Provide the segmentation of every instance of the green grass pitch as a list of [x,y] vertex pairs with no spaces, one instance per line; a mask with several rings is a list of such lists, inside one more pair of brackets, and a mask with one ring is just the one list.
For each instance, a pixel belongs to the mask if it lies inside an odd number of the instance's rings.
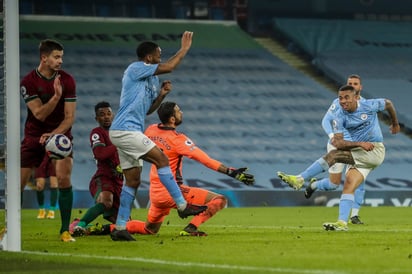
[[[365,207],[361,209],[361,215],[364,225],[349,225],[349,232],[324,231],[321,227],[324,221],[335,221],[338,213],[338,208],[312,207],[258,207],[256,208],[226,208],[200,227],[210,235],[206,237],[182,237],[177,235],[189,220],[180,220],[175,212],[168,216],[158,235],[135,235],[137,242],[112,242],[109,236],[92,236],[77,238],[76,242],[64,243],[59,240],[58,230],[60,226],[59,213],[54,220],[36,220],[37,210],[22,210],[22,252],[12,252],[0,251],[0,272],[5,273],[170,273],[320,273],[412,273],[412,211],[410,207]],[[147,209],[133,209],[133,219],[145,219]],[[83,216],[80,209],[74,209],[72,216],[77,217]],[[4,209],[0,213],[0,225],[4,227]],[[105,223],[101,218],[97,222]]]

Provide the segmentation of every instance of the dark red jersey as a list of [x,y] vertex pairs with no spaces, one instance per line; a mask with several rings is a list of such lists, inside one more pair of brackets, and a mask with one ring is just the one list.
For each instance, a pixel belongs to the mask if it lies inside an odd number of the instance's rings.
[[[20,91],[25,103],[27,103],[37,98],[41,100],[43,104],[47,103],[55,93],[53,85],[55,77],[59,74],[61,75],[60,79],[63,91],[61,98],[53,112],[43,122],[35,118],[32,112],[27,107],[27,117],[25,125],[25,136],[41,136],[43,133],[52,131],[59,126],[65,117],[64,110],[64,102],[76,102],[76,86],[74,78],[69,74],[62,70],[59,71],[55,76],[50,79],[44,77],[35,69],[25,76],[20,83]],[[71,138],[71,129],[65,134]]]
[[123,175],[120,168],[120,162],[117,150],[115,146],[112,143],[109,137],[108,130],[101,127],[96,127],[91,131],[90,136],[90,141],[95,160],[97,165],[97,169],[93,177],[103,176],[115,179],[116,183],[123,185]]

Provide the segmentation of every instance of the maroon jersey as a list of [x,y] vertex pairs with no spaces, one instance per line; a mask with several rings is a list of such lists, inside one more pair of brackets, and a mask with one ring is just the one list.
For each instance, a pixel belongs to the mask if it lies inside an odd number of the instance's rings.
[[102,176],[112,178],[114,183],[122,185],[123,183],[123,175],[120,168],[120,162],[117,150],[115,146],[112,143],[109,137],[108,131],[101,127],[96,127],[91,131],[90,136],[90,141],[95,160],[97,165],[97,169],[93,177],[93,178]]
[[[25,125],[25,136],[40,136],[44,133],[53,131],[63,120],[65,116],[64,111],[64,102],[76,102],[76,86],[74,78],[69,74],[62,70],[55,74],[55,76],[49,79],[44,77],[35,69],[25,76],[20,83],[20,91],[25,103],[27,103],[34,99],[39,98],[43,104],[47,103],[55,93],[53,85],[55,77],[59,74],[61,75],[60,79],[62,86],[62,96],[53,112],[43,121],[37,120],[29,108],[27,110],[27,117]],[[71,140],[71,128],[65,133]]]

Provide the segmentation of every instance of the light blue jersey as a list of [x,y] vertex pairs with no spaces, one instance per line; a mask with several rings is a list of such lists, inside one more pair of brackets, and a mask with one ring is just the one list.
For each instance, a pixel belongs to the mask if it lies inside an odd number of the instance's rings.
[[[322,120],[322,126],[326,134],[329,136],[333,135],[334,131],[333,130],[333,126],[332,126],[334,118],[335,117],[337,112],[341,110],[341,107],[339,103],[339,99],[337,97],[332,103]],[[349,133],[346,129],[344,129],[343,133],[344,137],[343,135],[344,140],[351,141],[352,141],[352,139]],[[361,100],[365,100],[362,97]]]
[[359,142],[383,142],[383,137],[378,118],[377,113],[385,109],[385,99],[365,99],[359,101],[357,109],[353,112],[347,112],[341,108],[335,112],[335,116],[333,122],[333,133],[344,133],[345,129],[346,129],[352,138],[352,141]]
[[138,62],[134,62],[128,66],[124,73],[122,81],[122,86],[119,109],[111,125],[110,130],[137,131],[144,132],[144,123],[147,113],[153,102],[159,95],[159,79],[154,74],[159,64],[147,64],[138,60]]
[[[333,126],[332,126],[334,118],[337,112],[341,110],[341,107],[339,103],[339,99],[337,97],[332,103],[327,112],[324,116],[322,120],[322,126],[326,134],[329,136],[333,135]],[[348,141],[352,141],[352,138],[349,133],[346,129],[344,129],[343,134],[343,138]],[[362,97],[360,97],[360,101],[366,100]]]

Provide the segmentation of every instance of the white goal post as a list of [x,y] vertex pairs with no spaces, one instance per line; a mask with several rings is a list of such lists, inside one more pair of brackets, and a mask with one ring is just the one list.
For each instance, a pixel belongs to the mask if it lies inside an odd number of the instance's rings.
[[6,231],[0,243],[1,249],[11,251],[21,251],[21,205],[20,182],[20,94],[19,89],[20,83],[19,32],[19,1],[13,0],[2,0],[3,34],[3,86],[4,106],[2,115],[4,120],[5,136],[4,140],[5,176],[5,225]]

